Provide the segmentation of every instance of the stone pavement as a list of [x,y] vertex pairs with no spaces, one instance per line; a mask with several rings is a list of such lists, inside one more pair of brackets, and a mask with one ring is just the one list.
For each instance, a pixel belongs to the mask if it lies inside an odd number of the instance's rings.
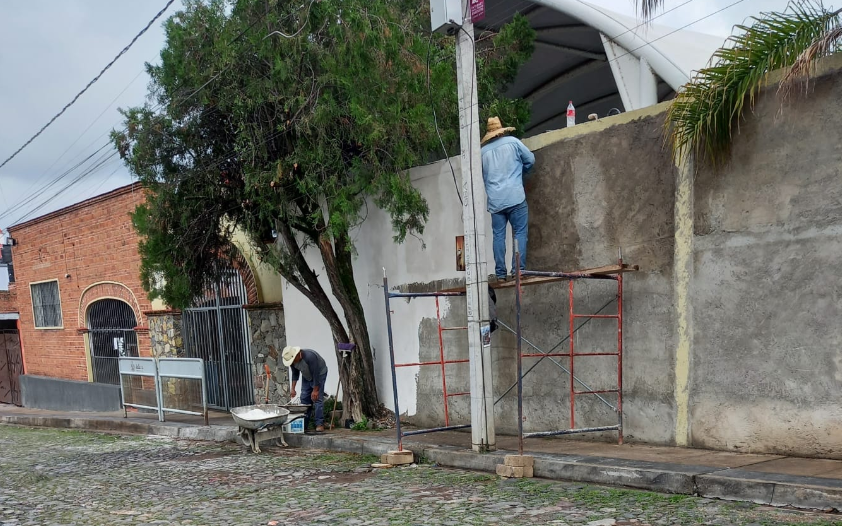
[[8,424],[39,427],[74,429],[131,434],[156,435],[203,441],[233,441],[238,429],[228,413],[209,412],[209,426],[204,426],[203,417],[179,414],[166,414],[164,422],[159,422],[157,413],[133,411],[123,412],[104,412],[94,413],[53,411],[23,408],[0,403],[0,424]]
[[577,526],[683,526],[690,524],[752,526],[814,525],[823,526],[840,525],[839,516],[684,496],[533,479],[501,480],[491,475],[426,465],[372,471],[368,466],[374,457],[312,450],[268,448],[259,456],[231,443],[188,442],[166,437],[123,436],[50,429],[30,429],[0,424],[0,525],[30,526],[39,525],[73,526],[136,525],[277,525],[322,524],[334,526],[395,525],[455,526],[459,525],[504,524],[508,526],[549,524]]
[[[642,445],[623,445],[557,438],[553,439],[527,439],[524,451],[535,456],[535,475],[540,478],[620,486],[664,492],[810,509],[842,509],[842,460],[810,459]],[[232,441],[237,430],[228,414],[214,413],[210,427],[203,426],[200,418],[182,415],[169,415],[170,421],[160,424],[154,414],[132,412],[127,420],[122,413],[60,413],[19,408],[0,404],[0,423],[153,435],[209,441]],[[470,433],[446,432],[406,438],[403,444],[417,454],[444,466],[494,473],[504,454],[517,450],[516,437],[498,436],[498,453],[481,456],[470,451]],[[291,446],[365,454],[379,455],[397,447],[394,431],[372,432],[334,431],[321,435],[285,435]]]

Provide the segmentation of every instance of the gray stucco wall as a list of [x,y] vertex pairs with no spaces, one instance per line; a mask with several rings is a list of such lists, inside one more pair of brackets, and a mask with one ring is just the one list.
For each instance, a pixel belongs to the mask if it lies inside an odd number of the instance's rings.
[[[641,266],[642,271],[625,280],[625,377],[626,432],[630,439],[661,443],[671,442],[673,430],[672,335],[671,324],[673,205],[675,170],[658,136],[664,118],[658,114],[595,133],[566,139],[536,151],[536,170],[526,189],[530,212],[528,269],[569,271],[616,263],[620,248],[626,261]],[[546,358],[524,380],[525,430],[533,431],[569,428],[569,375]],[[546,352],[568,336],[568,283],[524,287],[522,320],[524,336]],[[502,328],[494,337],[495,389],[500,396],[516,380],[516,339]],[[594,320],[577,333],[576,352],[616,352],[618,324],[613,320]],[[419,379],[419,420],[426,425],[441,422],[441,376],[432,368],[422,368]],[[615,357],[576,358],[575,369],[578,377],[594,389],[616,388],[617,364]],[[574,292],[576,314],[594,313],[617,295],[615,282],[577,282]],[[590,396],[577,397],[576,427],[616,424],[616,414]],[[513,392],[497,404],[497,430],[510,433],[516,431],[516,399]],[[422,359],[434,359],[439,353],[435,318],[421,326]],[[515,326],[514,291],[509,289],[498,292],[498,317],[509,326]],[[467,365],[452,365],[448,367],[448,391],[467,389]],[[453,302],[447,325],[464,325],[464,302]],[[449,352],[464,352],[464,333],[448,333]],[[453,399],[457,420],[467,420],[469,400]],[[617,313],[616,301],[603,310],[604,314]],[[566,341],[556,352],[567,352],[570,344]],[[527,370],[537,359],[523,361]],[[617,396],[605,396],[613,404]]]
[[[573,270],[613,263],[621,247],[625,262],[640,265],[641,270],[625,279],[625,333],[624,410],[627,440],[674,445],[678,418],[676,357],[679,353],[677,283],[675,214],[686,214],[691,224],[689,278],[689,351],[689,444],[716,449],[842,458],[842,278],[836,264],[842,252],[842,149],[840,143],[842,116],[836,109],[842,97],[842,58],[826,61],[823,75],[811,85],[810,97],[795,96],[783,108],[774,85],[763,92],[735,135],[730,162],[716,169],[699,163],[689,210],[676,209],[677,171],[663,144],[663,108],[600,130],[598,126],[538,141],[536,172],[526,190],[530,209],[529,269]],[[545,359],[524,381],[525,430],[563,429],[569,425],[568,375]],[[567,283],[524,288],[523,335],[546,351],[567,336]],[[442,425],[440,370],[424,366],[419,370],[416,420],[423,425]],[[501,330],[494,337],[495,390],[499,395],[515,381],[515,339]],[[613,351],[616,346],[616,323],[599,319],[577,334],[577,352]],[[576,373],[594,388],[611,388],[617,379],[612,358],[576,358]],[[576,313],[593,313],[614,295],[610,283],[578,282],[575,289]],[[577,426],[613,424],[616,416],[592,398],[577,397]],[[439,351],[436,319],[427,317],[418,328],[421,360],[437,359]],[[516,399],[510,394],[497,406],[497,432],[510,433],[516,429]],[[452,365],[446,370],[450,392],[468,390],[468,366]],[[446,334],[445,355],[458,358],[468,357],[463,332]],[[513,291],[498,292],[498,313],[503,322],[514,325]],[[444,326],[464,326],[464,300],[448,301]],[[450,405],[451,424],[469,422],[468,398],[452,398]]]
[[810,97],[797,97],[783,108],[773,88],[759,98],[754,114],[742,124],[728,165],[719,170],[705,169],[698,174],[695,187],[695,277],[693,287],[694,334],[691,391],[691,433],[694,444],[712,448],[842,457],[842,284],[838,263],[842,250],[842,151],[840,147],[842,76],[838,72],[812,83]]
[[115,385],[74,381],[29,375],[22,375],[20,379],[22,402],[23,407],[41,409],[61,411],[75,411],[100,412],[117,411],[121,409],[120,387]]

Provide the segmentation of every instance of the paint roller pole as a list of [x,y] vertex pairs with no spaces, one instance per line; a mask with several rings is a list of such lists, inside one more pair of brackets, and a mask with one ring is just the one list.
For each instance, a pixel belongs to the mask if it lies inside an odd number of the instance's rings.
[[385,302],[387,329],[393,392],[394,404],[394,411],[396,423],[396,430],[398,447],[398,451],[402,451],[402,437],[397,385],[393,338],[391,316],[390,300],[388,282],[385,267],[383,270],[383,285]]
[[[486,245],[486,219],[483,206],[485,193],[482,172],[476,72],[476,61],[473,23],[469,16],[464,20],[456,20],[462,26],[456,33],[456,47],[461,157],[461,171],[463,190],[463,220],[465,235],[465,252],[468,342],[470,365],[470,383],[472,448],[478,452],[494,451],[496,447],[494,419],[491,347],[486,335],[490,336],[490,325],[488,319],[488,307]],[[461,13],[470,13],[469,0],[461,0]]]

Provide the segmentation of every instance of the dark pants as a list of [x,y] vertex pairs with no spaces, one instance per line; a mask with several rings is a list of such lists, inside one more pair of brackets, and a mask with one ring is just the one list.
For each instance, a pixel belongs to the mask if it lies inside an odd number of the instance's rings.
[[[495,263],[495,275],[499,278],[505,277],[507,273],[506,262],[506,232],[507,224],[511,224],[514,237],[518,241],[520,256],[520,270],[525,270],[527,251],[528,229],[528,207],[526,201],[522,203],[495,213],[491,213],[493,236],[493,251]],[[515,270],[515,255],[513,246],[512,261],[512,274]]]
[[[302,383],[300,397],[301,403],[310,406],[306,414],[304,424],[306,430],[312,417],[315,419],[315,426],[324,426],[324,390],[327,376],[327,372],[325,374],[313,379],[316,381],[309,381],[301,375]],[[311,399],[311,397],[314,386],[318,386],[319,390],[319,394],[318,398],[314,403]]]

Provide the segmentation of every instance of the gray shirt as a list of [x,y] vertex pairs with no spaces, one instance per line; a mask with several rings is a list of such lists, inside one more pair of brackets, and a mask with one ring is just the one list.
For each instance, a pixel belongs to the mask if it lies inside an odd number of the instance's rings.
[[[309,382],[315,382],[318,378],[327,374],[328,370],[326,363],[320,355],[311,349],[301,349],[302,358],[299,362],[291,364],[291,380],[296,383],[299,379],[299,375]],[[313,375],[313,371],[316,371],[316,379]]]

